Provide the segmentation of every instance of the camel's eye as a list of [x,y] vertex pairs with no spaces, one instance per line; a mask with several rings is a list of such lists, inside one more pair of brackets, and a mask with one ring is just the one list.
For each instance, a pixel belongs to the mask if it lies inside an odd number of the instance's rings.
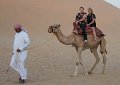
[[53,27],[56,28],[58,27]]

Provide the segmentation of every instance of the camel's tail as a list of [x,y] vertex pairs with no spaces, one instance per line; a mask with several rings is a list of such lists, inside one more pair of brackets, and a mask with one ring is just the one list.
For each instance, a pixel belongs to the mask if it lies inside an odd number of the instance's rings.
[[104,37],[102,37],[100,43],[100,50],[101,54],[106,53],[107,55],[106,45],[106,41]]

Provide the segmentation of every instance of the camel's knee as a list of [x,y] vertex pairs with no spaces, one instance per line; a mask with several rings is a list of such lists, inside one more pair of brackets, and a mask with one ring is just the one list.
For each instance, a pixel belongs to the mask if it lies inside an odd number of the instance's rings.
[[107,50],[100,50],[100,52],[103,56],[104,53],[107,54]]
[[90,49],[91,53],[96,54],[97,52],[97,47]]
[[100,57],[96,58],[97,65],[100,61],[100,58],[98,58]]
[[90,48],[90,52],[93,53],[93,52]]
[[81,64],[83,66],[82,62],[80,62],[80,66]]
[[103,56],[103,64],[106,64],[106,55],[105,54],[101,55]]
[[76,62],[76,66],[77,66],[81,63],[78,62]]
[[100,53],[103,54],[103,51],[101,49]]
[[81,65],[83,65],[82,62],[76,62],[76,66]]

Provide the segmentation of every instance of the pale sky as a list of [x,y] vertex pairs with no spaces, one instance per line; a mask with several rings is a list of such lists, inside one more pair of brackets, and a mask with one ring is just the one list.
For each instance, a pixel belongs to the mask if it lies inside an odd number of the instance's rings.
[[120,9],[120,0],[103,0],[107,2]]

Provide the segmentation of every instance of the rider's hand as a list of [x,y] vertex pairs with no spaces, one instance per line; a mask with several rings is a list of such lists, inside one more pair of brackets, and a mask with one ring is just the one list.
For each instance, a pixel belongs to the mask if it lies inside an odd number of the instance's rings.
[[76,24],[80,23],[78,22],[80,21],[76,21]]

